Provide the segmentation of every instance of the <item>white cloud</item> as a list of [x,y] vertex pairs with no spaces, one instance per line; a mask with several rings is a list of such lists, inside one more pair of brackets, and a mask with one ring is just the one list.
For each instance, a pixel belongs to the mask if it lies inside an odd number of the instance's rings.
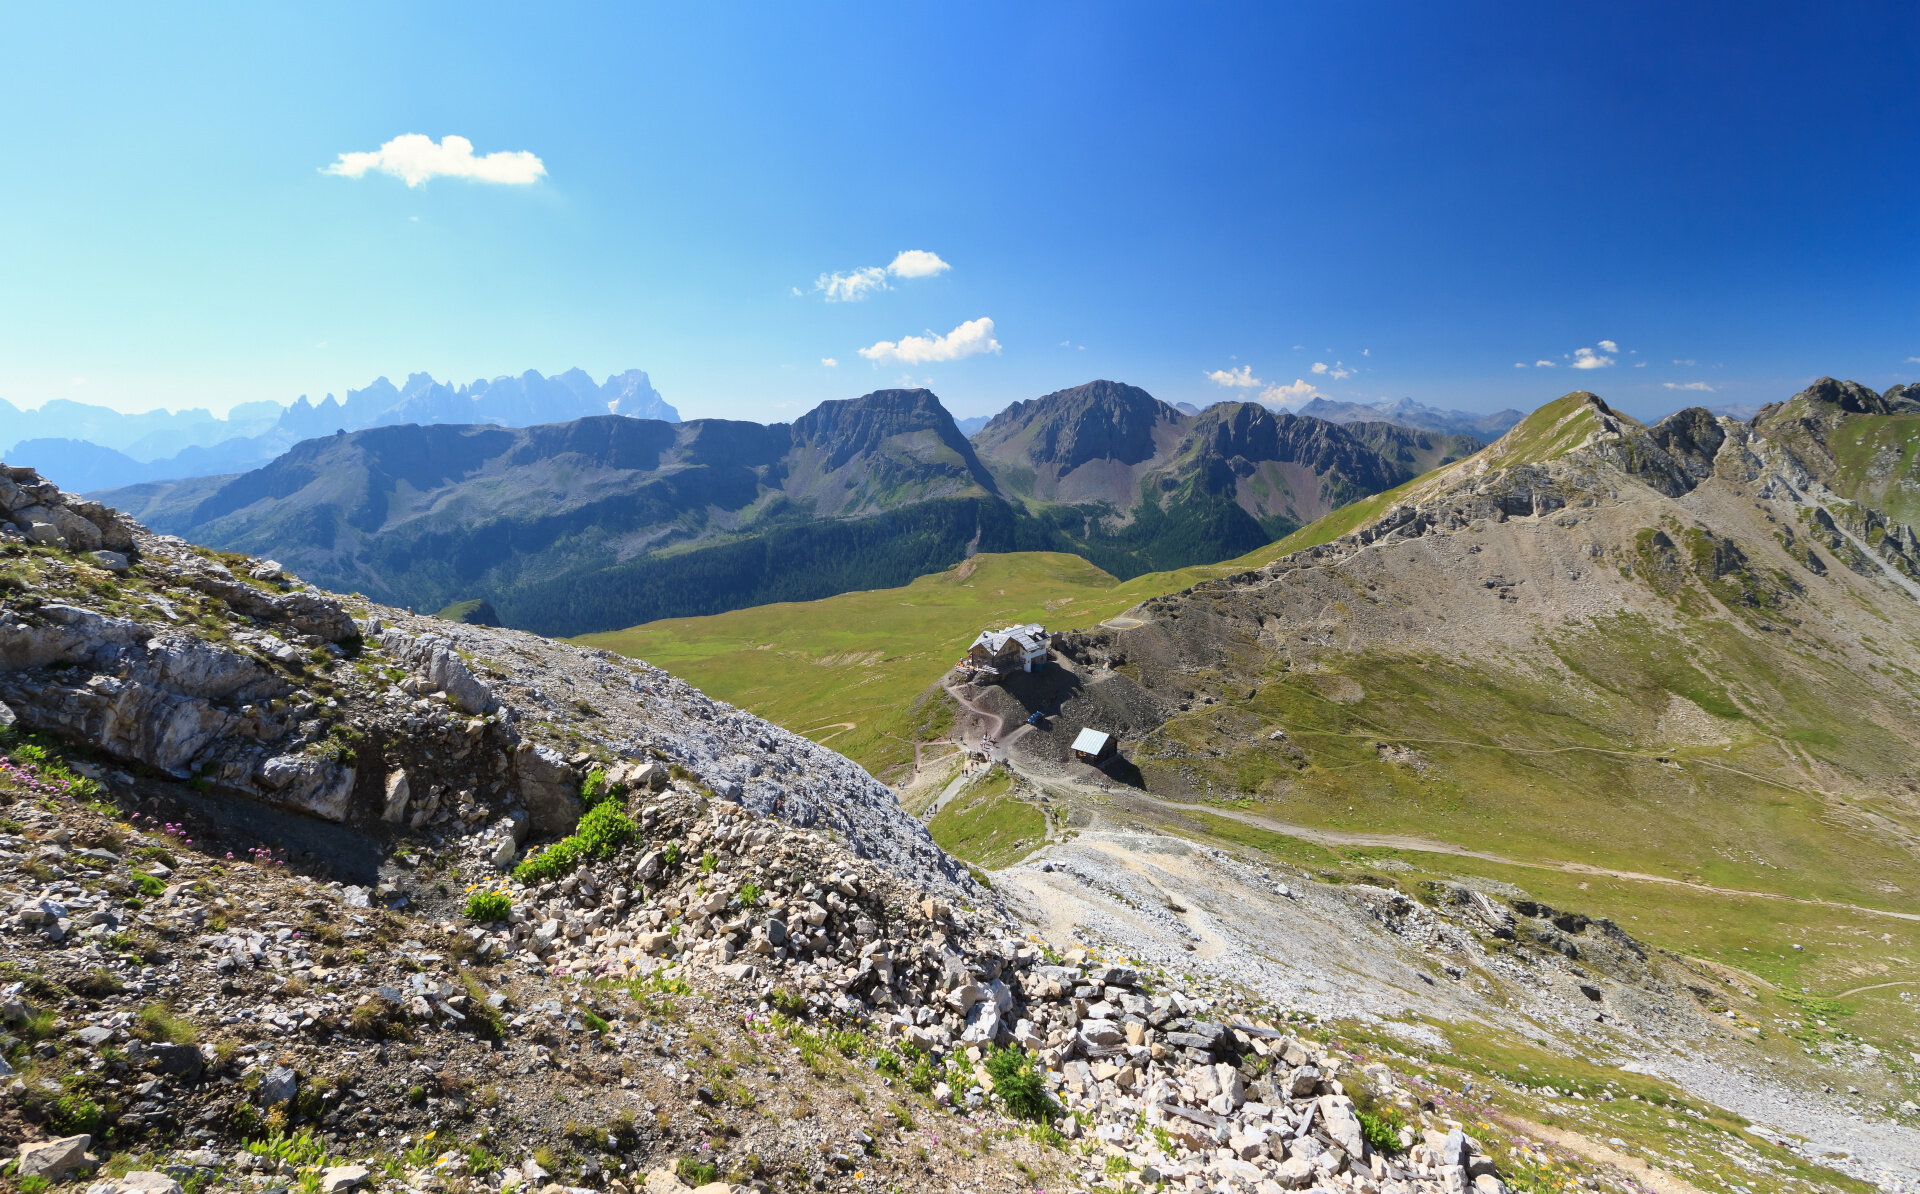
[[1634,368],[1643,368],[1647,366],[1648,362],[1644,361],[1634,362]]
[[1714,392],[1714,387],[1702,381],[1683,383],[1666,382],[1662,385],[1669,390],[1707,392]]
[[1336,361],[1331,367],[1323,362],[1316,362],[1311,366],[1311,371],[1316,374],[1329,376],[1337,380],[1341,380],[1353,375],[1354,370],[1350,370],[1343,367],[1343,362]]
[[[1674,359],[1672,363],[1679,366],[1696,366],[1698,362],[1693,359]],[[1920,358],[1910,358],[1913,359],[1920,359]]]
[[960,324],[949,334],[937,335],[929,330],[926,336],[905,336],[899,342],[883,341],[857,351],[869,361],[895,360],[910,365],[956,360],[985,353],[999,353],[1002,347],[993,337],[994,325],[991,318],[983,317]]
[[812,288],[823,293],[827,302],[848,302],[861,300],[874,291],[890,290],[889,277],[911,279],[935,276],[950,269],[950,265],[934,253],[922,250],[908,250],[898,253],[889,265],[866,267],[845,272],[821,273]]
[[1259,400],[1265,404],[1284,408],[1298,406],[1313,398],[1320,396],[1316,386],[1312,383],[1303,379],[1296,379],[1295,383],[1271,385],[1260,393]]
[[899,253],[885,269],[890,275],[902,278],[919,278],[935,276],[950,269],[950,265],[934,253],[921,250],[907,250]]
[[1224,386],[1238,388],[1252,388],[1263,384],[1260,379],[1252,377],[1250,365],[1242,365],[1238,370],[1217,370],[1208,372],[1206,376],[1215,383]]
[[1538,359],[1535,363],[1535,367],[1544,368],[1556,367],[1556,362],[1546,359]]
[[1528,367],[1527,362],[1515,362],[1513,367],[1523,369]]
[[1599,340],[1598,346],[1602,352],[1613,354],[1617,354],[1619,351],[1617,343],[1610,340]]
[[818,292],[823,291],[827,302],[846,302],[862,300],[870,291],[888,289],[885,271],[879,267],[869,267],[844,273],[820,274],[813,288]]
[[410,132],[386,142],[377,151],[342,153],[337,162],[324,168],[322,173],[359,179],[372,170],[402,179],[410,189],[440,176],[507,185],[531,185],[548,174],[540,158],[527,151],[501,151],[475,157],[472,143],[465,137],[448,134],[437,145],[430,136]]
[[[1614,357],[1600,353],[1589,347],[1583,347],[1575,350],[1570,368],[1589,370],[1607,367],[1615,363]],[[1606,352],[1617,352],[1617,348],[1609,341],[1598,342]]]
[[1906,358],[1906,363],[1920,363],[1920,356],[1913,356]]
[[819,362],[825,367],[832,368],[837,367],[838,363],[837,359],[832,357],[822,357]]

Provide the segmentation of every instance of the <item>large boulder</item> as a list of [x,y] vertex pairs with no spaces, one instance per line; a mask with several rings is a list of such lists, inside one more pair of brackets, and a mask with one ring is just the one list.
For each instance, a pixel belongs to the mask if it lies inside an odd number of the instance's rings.
[[578,795],[579,785],[573,772],[559,752],[546,746],[524,741],[516,748],[513,758],[513,774],[521,800],[529,812],[532,833],[543,836],[560,836],[571,832],[585,809]]
[[87,1163],[86,1153],[91,1143],[90,1135],[83,1134],[44,1142],[24,1143],[18,1146],[19,1157],[15,1174],[16,1179],[42,1178],[50,1182],[57,1182]]
[[394,627],[380,632],[379,641],[382,648],[404,663],[433,689],[444,692],[453,705],[470,714],[486,714],[497,707],[492,691],[472,674],[451,643],[435,634],[416,637]]

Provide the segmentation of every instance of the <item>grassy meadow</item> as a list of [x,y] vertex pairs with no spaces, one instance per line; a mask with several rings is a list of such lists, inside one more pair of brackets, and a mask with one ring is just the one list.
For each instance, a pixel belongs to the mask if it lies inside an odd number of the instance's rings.
[[1057,630],[1093,626],[1148,598],[1184,589],[1197,581],[1259,566],[1278,555],[1277,543],[1230,562],[1144,575],[1122,582],[1077,556],[1059,553],[983,554],[898,588],[853,592],[815,601],[773,604],[704,617],[669,619],[575,639],[663,667],[712,695],[839,750],[886,781],[901,780],[913,766],[915,743],[941,737],[952,715],[950,701],[928,699],[928,689],[946,673],[982,629],[1035,621]]

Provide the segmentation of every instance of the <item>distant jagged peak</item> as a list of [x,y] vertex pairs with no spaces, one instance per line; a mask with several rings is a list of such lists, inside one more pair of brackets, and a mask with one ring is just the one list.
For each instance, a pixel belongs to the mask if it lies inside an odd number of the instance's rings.
[[974,435],[982,453],[1024,458],[1030,467],[1054,466],[1063,474],[1091,460],[1111,459],[1134,465],[1155,455],[1157,430],[1191,418],[1139,387],[1106,379],[1096,380],[1010,405]]
[[924,388],[891,388],[873,391],[855,398],[824,401],[793,422],[796,439],[813,440],[877,430],[882,434],[894,434],[904,431],[929,429],[958,432],[951,415],[933,392]]
[[1086,383],[1055,391],[1036,398],[1015,402],[990,420],[983,432],[1006,429],[1040,420],[1085,419],[1089,414],[1110,424],[1178,419],[1183,413],[1139,387],[1106,379],[1097,379]]

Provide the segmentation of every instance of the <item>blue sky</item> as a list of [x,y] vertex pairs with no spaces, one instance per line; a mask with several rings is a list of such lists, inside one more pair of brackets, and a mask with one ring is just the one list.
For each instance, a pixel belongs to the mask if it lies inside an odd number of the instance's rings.
[[[1882,386],[1920,375],[1920,208],[1913,185],[1920,138],[1920,8],[1909,2],[1859,6],[1539,4],[652,6],[11,6],[0,17],[0,396],[25,406],[64,396],[132,410],[320,394],[419,369],[459,381],[531,368],[644,369],[682,413],[774,420],[888,384],[928,384],[962,416],[1100,376],[1135,382],[1172,401],[1307,393],[1491,409],[1589,387],[1641,415],[1697,401],[1764,403],[1828,372]],[[426,156],[397,143],[380,162],[416,170],[462,136],[495,182],[444,175],[413,185],[364,158],[408,133],[433,139]]]

